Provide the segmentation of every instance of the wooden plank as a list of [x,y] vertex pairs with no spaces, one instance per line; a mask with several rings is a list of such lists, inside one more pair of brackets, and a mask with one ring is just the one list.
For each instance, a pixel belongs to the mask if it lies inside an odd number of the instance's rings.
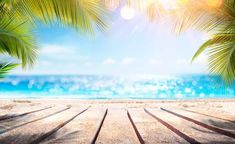
[[21,104],[13,102],[9,102],[1,106],[0,107],[0,116],[6,115],[10,115],[8,114],[12,115],[15,114],[13,115],[21,114],[25,112],[34,110],[43,108],[44,107],[50,107],[50,106],[45,104],[31,103],[23,103]]
[[[226,121],[232,123],[234,123],[235,125],[235,120],[232,120],[228,118],[222,117],[221,116],[222,114],[217,112],[216,111],[216,115],[215,115],[209,114],[205,112],[206,110],[203,111],[203,112],[199,110],[194,110],[182,108],[180,109],[182,110],[193,113],[201,115],[208,117],[209,117],[220,120]],[[214,114],[215,114],[215,112],[213,112]]]
[[88,110],[89,108],[89,107],[85,109],[80,112],[71,118],[57,126],[48,132],[47,132],[39,137],[35,139],[31,142],[29,143],[32,144],[37,144],[43,141],[50,136],[56,132],[67,124],[73,120],[81,114]]
[[51,106],[49,107],[43,108],[31,111],[19,114],[9,114],[0,116],[0,121],[6,120],[10,119],[24,116],[34,113],[42,111],[47,109],[52,108]]
[[98,128],[100,123],[98,122],[102,121],[103,115],[104,117],[105,110],[104,108],[96,107],[91,107],[91,108],[81,115],[66,125],[58,131],[53,135],[43,142],[40,144],[59,144],[63,143],[68,144],[89,143],[91,143],[92,140],[94,135]]
[[108,112],[108,110],[107,108],[100,123],[97,130],[96,131],[91,143],[91,144],[95,144],[101,129],[103,125],[103,124]]
[[128,109],[131,114],[133,121],[138,129],[139,132],[146,144],[161,143],[187,143],[187,141],[186,141],[167,128],[151,116],[147,114],[146,113],[142,108],[130,108]]
[[165,126],[170,130],[179,136],[184,139],[191,144],[200,144],[200,142],[199,142],[193,138],[182,132],[170,124],[158,117],[150,112],[146,109],[144,109],[146,113],[150,115],[158,121]]
[[24,125],[8,132],[1,135],[0,136],[0,143],[9,144],[15,143],[20,144],[24,144],[29,143],[34,140],[46,134],[59,125],[68,120],[68,118],[72,117],[80,111],[82,110],[80,107],[76,108],[64,107],[63,110],[60,106],[59,108],[53,108],[49,110],[47,114],[38,116],[37,119],[41,119],[25,125]]
[[141,144],[145,144],[144,140],[143,139],[136,126],[133,120],[132,119],[131,115],[127,109],[127,115],[130,121],[130,123],[131,123],[134,130],[138,139]]
[[109,108],[109,113],[106,118],[102,128],[96,142],[99,143],[116,143],[114,144],[121,143],[126,143],[139,144],[139,142],[132,127],[131,123],[130,123],[126,114],[126,110],[124,109],[118,108],[120,109],[113,108]]
[[192,122],[200,126],[208,129],[221,134],[235,139],[235,134],[230,132],[230,131],[225,130],[220,128],[215,127],[199,121],[183,115],[169,110],[164,108],[162,108],[160,109],[169,113],[184,119],[188,121]]
[[160,118],[169,124],[173,126],[180,131],[188,136],[193,138],[197,141],[201,143],[211,143],[215,144],[224,143],[234,143],[234,139],[218,133],[208,129],[200,126],[194,123],[179,117],[171,114],[162,110],[158,109],[147,109],[149,110],[155,115],[160,116]]

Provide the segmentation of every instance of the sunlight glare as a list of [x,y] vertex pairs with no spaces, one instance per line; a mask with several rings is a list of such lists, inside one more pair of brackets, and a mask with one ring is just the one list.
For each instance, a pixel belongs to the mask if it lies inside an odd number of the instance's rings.
[[205,33],[202,35],[202,40],[205,41],[206,41],[212,38],[213,37],[209,34]]
[[117,0],[105,0],[105,5],[109,10],[114,11],[117,9],[120,4],[121,3]]
[[188,3],[190,1],[188,0],[158,0],[162,5],[163,6],[165,10],[173,10],[179,8],[179,5],[184,5]]
[[185,4],[189,2],[189,0],[177,0],[177,3],[181,4]]
[[160,4],[161,3],[165,10],[171,10],[176,8],[177,6],[177,0],[159,0]]
[[220,7],[222,5],[223,1],[224,0],[206,0],[206,4],[207,2],[208,6],[213,7]]
[[129,6],[123,6],[121,10],[121,17],[126,20],[128,20],[132,19],[135,15],[135,10]]

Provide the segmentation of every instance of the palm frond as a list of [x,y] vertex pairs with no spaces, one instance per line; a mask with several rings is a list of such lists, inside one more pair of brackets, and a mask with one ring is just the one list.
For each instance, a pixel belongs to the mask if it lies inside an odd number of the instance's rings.
[[221,33],[223,34],[218,34],[214,35],[211,39],[205,42],[198,50],[193,57],[192,60],[193,61],[203,52],[205,51],[207,53],[208,57],[208,67],[211,73],[219,75],[224,79],[227,84],[231,84],[235,79],[235,63],[234,65],[235,59],[235,33]]
[[69,26],[75,28],[77,31],[82,30],[86,32],[94,32],[95,27],[101,30],[105,30],[107,27],[107,18],[108,14],[103,1],[101,0],[36,0],[38,1],[32,0],[13,0],[13,6],[17,9],[19,18],[26,18],[32,22],[36,22],[39,20],[47,24],[54,25],[54,24],[58,24],[62,26]]
[[235,55],[234,51],[235,41],[235,26],[234,28],[235,20],[235,0],[223,0],[223,3],[214,7],[209,6],[206,0],[188,0],[187,4],[184,4],[177,9],[171,13],[170,18],[173,19],[174,25],[174,30],[177,32],[181,32],[186,30],[189,28],[194,28],[201,31],[208,33],[211,37],[211,39],[207,40],[197,51],[191,60],[194,61],[201,53],[205,52],[208,56],[208,68],[211,73],[220,75],[225,81],[227,83],[231,84],[235,79]]
[[0,79],[5,77],[6,74],[10,72],[10,71],[18,66],[18,64],[12,63],[7,63],[9,64],[4,63],[0,63]]
[[74,28],[78,31],[82,30],[86,32],[90,32],[93,33],[95,27],[101,30],[105,30],[107,27],[106,20],[107,16],[107,12],[105,8],[102,0],[36,0],[1,0],[0,3],[0,42],[0,53],[6,53],[17,58],[22,61],[22,66],[26,67],[27,65],[32,66],[35,61],[37,54],[36,46],[36,41],[32,30],[37,22],[40,21],[44,22],[46,24],[54,25],[69,26]]
[[211,47],[208,51],[209,58],[208,59],[208,65],[209,69],[212,73],[220,75],[224,79],[226,83],[230,84],[234,81],[235,77],[235,64],[234,66],[235,58],[235,50],[234,52],[235,46],[234,48],[235,42],[229,42],[227,43],[221,44],[216,47]]
[[207,41],[201,46],[200,47],[194,55],[192,59],[192,62],[202,53],[209,47],[215,47],[222,44],[230,42],[235,42],[235,34],[229,33],[224,33],[220,34],[217,34],[213,36],[213,38]]
[[36,58],[37,52],[37,47],[35,38],[31,29],[30,23],[26,21],[20,21],[16,19],[14,13],[9,14],[11,15],[6,14],[4,15],[0,15],[0,53],[6,53],[14,57],[19,59],[21,62],[23,67],[26,67],[27,65],[32,66],[34,63]]

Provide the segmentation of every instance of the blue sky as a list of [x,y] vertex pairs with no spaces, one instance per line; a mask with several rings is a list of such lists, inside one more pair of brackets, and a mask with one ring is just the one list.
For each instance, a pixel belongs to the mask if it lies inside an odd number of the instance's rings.
[[39,24],[39,28],[37,30],[38,40],[40,44],[39,57],[35,65],[32,70],[23,71],[18,69],[13,73],[18,74],[101,74],[116,75],[149,74],[161,75],[207,73],[206,66],[205,56],[203,55],[193,64],[190,63],[191,58],[198,47],[202,44],[205,39],[205,35],[195,31],[188,31],[180,35],[177,35],[172,32],[169,24],[162,22],[158,22],[150,23],[145,16],[138,14],[132,19],[128,20],[123,19],[119,14],[114,17],[110,23],[110,27],[105,33],[97,32],[95,36],[91,36],[76,32],[68,28],[50,27]]

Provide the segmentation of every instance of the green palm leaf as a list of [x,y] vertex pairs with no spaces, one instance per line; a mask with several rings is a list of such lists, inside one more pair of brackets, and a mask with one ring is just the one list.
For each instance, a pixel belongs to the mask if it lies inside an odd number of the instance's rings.
[[103,31],[107,28],[106,19],[107,21],[107,11],[102,0],[0,0],[0,53],[6,53],[14,57],[18,58],[21,62],[23,67],[29,66],[30,68],[34,63],[37,56],[37,46],[35,36],[32,30],[37,26],[36,23],[40,21],[46,24],[53,25],[67,26],[75,28],[78,31],[82,31],[81,30],[85,32],[94,33],[96,27],[97,28]]
[[0,80],[2,77],[3,79],[5,75],[10,72],[10,71],[18,66],[18,64],[12,63],[7,63],[9,64],[3,63],[1,63],[0,66]]
[[227,33],[223,33],[221,34],[217,34],[213,36],[213,38],[205,42],[197,51],[194,55],[192,59],[192,62],[203,52],[209,47],[217,46],[228,42],[232,42],[234,41],[235,43],[235,34]]
[[202,31],[206,32],[211,35],[211,39],[207,40],[197,51],[191,60],[194,61],[202,52],[206,52],[208,56],[208,67],[211,73],[220,75],[224,79],[226,83],[231,84],[235,79],[235,55],[234,51],[235,41],[235,0],[224,0],[221,6],[217,7],[209,7],[205,2],[207,1],[199,0],[200,1],[189,0],[188,4],[180,9],[175,18],[175,29],[180,32],[192,27]]
[[235,77],[235,63],[234,65],[235,59],[235,33],[223,33],[221,34],[217,34],[212,37],[214,38],[212,38],[203,44],[198,50],[193,57],[192,60],[193,62],[202,52],[206,51],[208,56],[208,66],[211,73],[220,75],[224,79],[227,84],[230,84],[234,81]]
[[94,32],[94,28],[96,27],[101,30],[105,30],[107,27],[106,21],[107,17],[107,12],[105,8],[104,3],[102,0],[36,0],[38,1],[32,0],[13,0],[12,4],[17,10],[19,18],[26,18],[32,22],[38,21],[39,20],[45,23],[46,24],[55,25],[53,24],[58,24],[62,26],[69,26],[75,28],[77,31],[82,30],[88,32]]
[[23,67],[24,67],[28,64],[30,66],[32,66],[35,61],[37,53],[36,47],[37,49],[36,41],[32,31],[32,26],[27,21],[23,20],[18,20],[16,14],[12,12],[8,11],[4,11],[4,15],[3,12],[0,16],[0,53],[6,53],[14,57],[19,59],[21,62]]

